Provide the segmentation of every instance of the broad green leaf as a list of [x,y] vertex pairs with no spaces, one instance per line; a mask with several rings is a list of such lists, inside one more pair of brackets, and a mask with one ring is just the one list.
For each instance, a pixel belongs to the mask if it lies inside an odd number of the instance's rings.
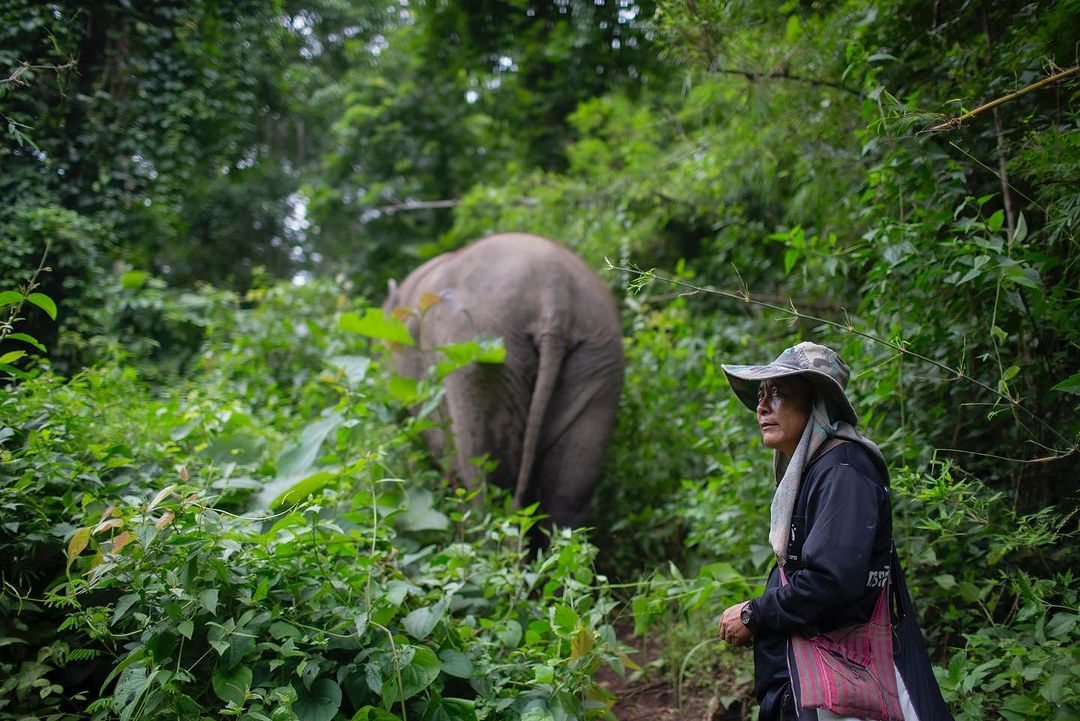
[[1059,704],[1071,690],[1070,685],[1075,676],[1067,670],[1060,670],[1051,674],[1040,690],[1040,695],[1052,704]]
[[801,250],[790,248],[785,251],[784,260],[784,264],[785,274],[790,274],[790,273],[801,256]]
[[252,597],[252,601],[256,603],[266,598],[269,590],[269,581],[266,577],[260,580],[260,581]]
[[391,670],[391,675],[383,680],[383,699],[388,704],[393,704],[400,700],[411,698],[425,689],[437,678],[440,672],[440,666],[439,659],[431,649],[425,646],[414,646],[401,649],[403,653],[410,648],[414,650],[413,656],[410,662],[401,669],[401,689],[395,676]]
[[430,606],[418,608],[406,615],[402,622],[407,633],[415,639],[421,640],[428,636],[442,618],[446,605],[444,601],[440,601]]
[[417,399],[419,394],[418,391],[419,386],[418,381],[412,378],[396,375],[392,375],[387,386],[387,391],[392,398],[402,404],[407,405],[414,403]]
[[1021,265],[1013,265],[1006,268],[1003,273],[1003,279],[1021,286],[1034,289],[1038,289],[1041,287],[1040,278],[1037,272],[1031,268],[1026,268]]
[[554,677],[554,668],[545,664],[537,664],[533,666],[534,676],[534,682],[542,684],[549,684],[553,683]]
[[47,295],[40,293],[31,293],[26,297],[26,301],[31,303],[37,306],[43,310],[49,315],[51,319],[55,320],[57,316],[57,308],[55,302]]
[[344,330],[362,335],[366,337],[393,342],[401,345],[410,346],[415,345],[405,324],[393,316],[387,316],[380,308],[368,308],[363,317],[354,312],[343,313],[338,325]]
[[404,512],[395,517],[395,524],[399,529],[407,531],[438,530],[444,530],[450,527],[450,521],[447,516],[434,508],[434,497],[430,490],[420,488],[411,488],[407,491],[408,505]]
[[743,577],[729,563],[710,563],[699,570],[699,577],[711,579],[722,583],[743,581]]
[[555,718],[547,708],[541,706],[538,706],[527,709],[520,717],[520,721],[556,721]]
[[135,290],[141,288],[149,280],[150,276],[149,272],[138,270],[131,270],[122,275],[120,281],[121,288],[128,290]]
[[119,712],[119,720],[128,721],[137,708],[141,699],[159,672],[155,671],[148,675],[145,665],[133,665],[124,671],[117,682],[113,695],[112,706],[114,710]]
[[365,664],[365,680],[369,689],[375,694],[382,695],[383,682],[381,674],[375,664]]
[[72,562],[87,547],[93,528],[88,526],[78,529],[69,541],[67,548],[67,566],[69,569]]
[[1026,239],[1028,231],[1026,220],[1024,215],[1021,211],[1018,215],[1013,237],[1013,242],[1020,243]]
[[327,362],[341,370],[351,386],[355,386],[362,382],[366,376],[371,364],[371,359],[365,356],[351,355],[339,355],[330,358]]
[[796,42],[802,33],[802,27],[800,18],[797,14],[793,14],[788,17],[785,32],[785,42],[792,43]]
[[219,597],[219,589],[206,589],[199,593],[198,597],[203,608],[212,615],[216,615],[216,611]]
[[117,601],[115,608],[110,621],[110,625],[116,624],[139,599],[139,594],[126,594]]
[[556,627],[563,631],[568,633],[574,630],[578,622],[578,614],[567,606],[560,604],[555,606],[553,617],[553,622]]
[[1013,711],[1028,717],[1034,718],[1036,713],[1039,712],[1042,705],[1038,700],[1021,694],[1013,694],[1007,698],[1001,706],[1001,710]]
[[473,673],[473,667],[470,660],[464,653],[451,648],[440,650],[439,655],[442,671],[448,675],[459,678],[468,679],[472,677]]
[[505,362],[506,352],[502,337],[493,339],[481,338],[460,343],[437,346],[434,350],[438,351],[445,358],[437,364],[437,372],[440,377],[444,377],[457,370],[468,365],[473,362],[481,363],[500,364]]
[[0,306],[11,305],[21,302],[23,297],[21,293],[14,291],[2,291],[0,294]]
[[146,655],[146,650],[144,646],[139,646],[121,660],[108,674],[101,686],[101,693],[104,693],[104,689],[116,678],[129,668],[143,660]]
[[520,624],[515,620],[512,619],[505,622],[504,627],[495,633],[506,648],[516,648],[520,644],[523,632]]
[[170,433],[171,440],[178,441],[184,439],[193,430],[199,425],[199,419],[193,419],[187,423],[174,427]]
[[987,226],[991,231],[996,232],[1000,230],[1004,221],[1004,211],[999,209],[993,213],[987,221]]
[[295,626],[283,621],[275,621],[269,628],[269,632],[271,637],[278,640],[283,640],[287,638],[300,639],[303,635]]
[[331,721],[337,713],[341,705],[342,695],[340,688],[333,680],[324,677],[316,680],[312,685],[310,691],[301,684],[293,686],[297,694],[297,699],[291,708],[300,721]]
[[1053,638],[1064,638],[1075,628],[1080,617],[1074,612],[1058,612],[1050,619],[1046,625],[1046,631],[1047,635]]
[[386,587],[384,597],[392,606],[400,606],[409,592],[410,588],[410,584],[396,579],[389,582]]
[[1080,395],[1080,372],[1076,373],[1054,385],[1050,390],[1053,391],[1065,392]]
[[253,676],[251,669],[243,664],[229,671],[219,670],[213,674],[211,679],[213,690],[218,697],[227,703],[232,703],[238,706],[243,704],[246,695],[250,688]]
[[0,355],[0,364],[9,364],[18,360],[27,355],[26,351],[18,350],[12,351]]
[[194,625],[191,620],[185,620],[177,625],[177,631],[189,641],[193,637]]
[[365,706],[360,709],[351,717],[350,721],[402,721],[399,716],[381,708],[370,706]]
[[558,691],[549,698],[547,702],[547,709],[557,721],[568,721],[571,719],[577,719],[581,717],[581,702],[575,695],[564,691]]
[[462,699],[452,698],[443,698],[435,697],[426,709],[421,721],[476,721],[477,718],[473,702]]
[[29,344],[43,352],[47,352],[46,347],[30,335],[23,333],[12,333],[6,337],[12,340],[18,340]]
[[281,478],[297,478],[307,471],[314,463],[318,456],[318,452],[325,438],[339,426],[343,419],[342,415],[335,413],[309,424],[305,427],[299,440],[284,450],[277,459],[276,477]]
[[337,479],[336,474],[326,471],[319,471],[297,482],[274,498],[270,505],[271,509],[297,503],[317,493]]
[[967,271],[955,284],[958,285],[962,285],[970,281],[979,276],[981,272],[979,268],[972,268]]

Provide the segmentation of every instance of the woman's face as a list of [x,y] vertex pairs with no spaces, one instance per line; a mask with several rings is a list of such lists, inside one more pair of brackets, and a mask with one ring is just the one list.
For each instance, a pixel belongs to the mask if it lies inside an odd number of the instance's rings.
[[759,386],[758,394],[757,417],[765,446],[778,450],[789,458],[793,455],[810,415],[813,387],[810,381],[798,376],[763,381]]

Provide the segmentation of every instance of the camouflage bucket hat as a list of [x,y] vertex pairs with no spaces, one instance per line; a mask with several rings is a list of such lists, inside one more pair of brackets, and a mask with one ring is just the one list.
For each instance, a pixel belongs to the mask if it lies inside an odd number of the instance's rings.
[[825,346],[809,342],[803,342],[785,350],[769,365],[721,365],[733,390],[745,406],[755,411],[758,403],[757,394],[760,381],[797,375],[801,375],[813,382],[819,394],[825,399],[830,419],[844,421],[857,426],[858,418],[844,391],[850,375],[850,369],[836,352]]

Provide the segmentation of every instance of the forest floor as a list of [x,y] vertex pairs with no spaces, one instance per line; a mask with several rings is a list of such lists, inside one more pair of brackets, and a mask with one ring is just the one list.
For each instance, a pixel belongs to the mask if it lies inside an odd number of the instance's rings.
[[656,662],[662,655],[657,639],[649,638],[644,640],[633,636],[630,626],[621,626],[616,629],[620,640],[637,651],[629,654],[630,658],[643,669],[652,670],[647,674],[627,672],[625,678],[606,666],[597,672],[598,682],[612,692],[616,700],[612,710],[618,721],[744,721],[748,710],[736,701],[727,710],[721,705],[718,690],[721,685],[716,679],[691,678],[687,680],[680,697],[672,673],[656,669]]

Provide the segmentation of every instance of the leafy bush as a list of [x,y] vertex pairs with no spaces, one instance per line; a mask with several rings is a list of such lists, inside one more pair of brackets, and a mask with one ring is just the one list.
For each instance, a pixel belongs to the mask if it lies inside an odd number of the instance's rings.
[[[612,701],[592,677],[603,662],[622,668],[626,660],[610,621],[616,604],[593,568],[596,550],[581,533],[558,532],[543,553],[531,554],[526,536],[537,521],[534,507],[511,513],[493,491],[486,507],[464,491],[447,493],[429,464],[416,464],[416,438],[425,419],[402,416],[378,361],[355,352],[368,342],[337,328],[347,306],[296,333],[295,298],[320,296],[321,289],[269,288],[254,306],[221,315],[198,361],[206,371],[154,396],[133,369],[112,362],[69,380],[46,373],[4,390],[5,428],[0,494],[3,503],[4,647],[0,715],[113,718],[237,716],[245,719],[588,718],[602,716]],[[298,408],[316,417],[301,426],[287,410]],[[255,383],[267,369],[281,372],[271,383]],[[420,384],[415,391],[438,396],[437,384]]]

